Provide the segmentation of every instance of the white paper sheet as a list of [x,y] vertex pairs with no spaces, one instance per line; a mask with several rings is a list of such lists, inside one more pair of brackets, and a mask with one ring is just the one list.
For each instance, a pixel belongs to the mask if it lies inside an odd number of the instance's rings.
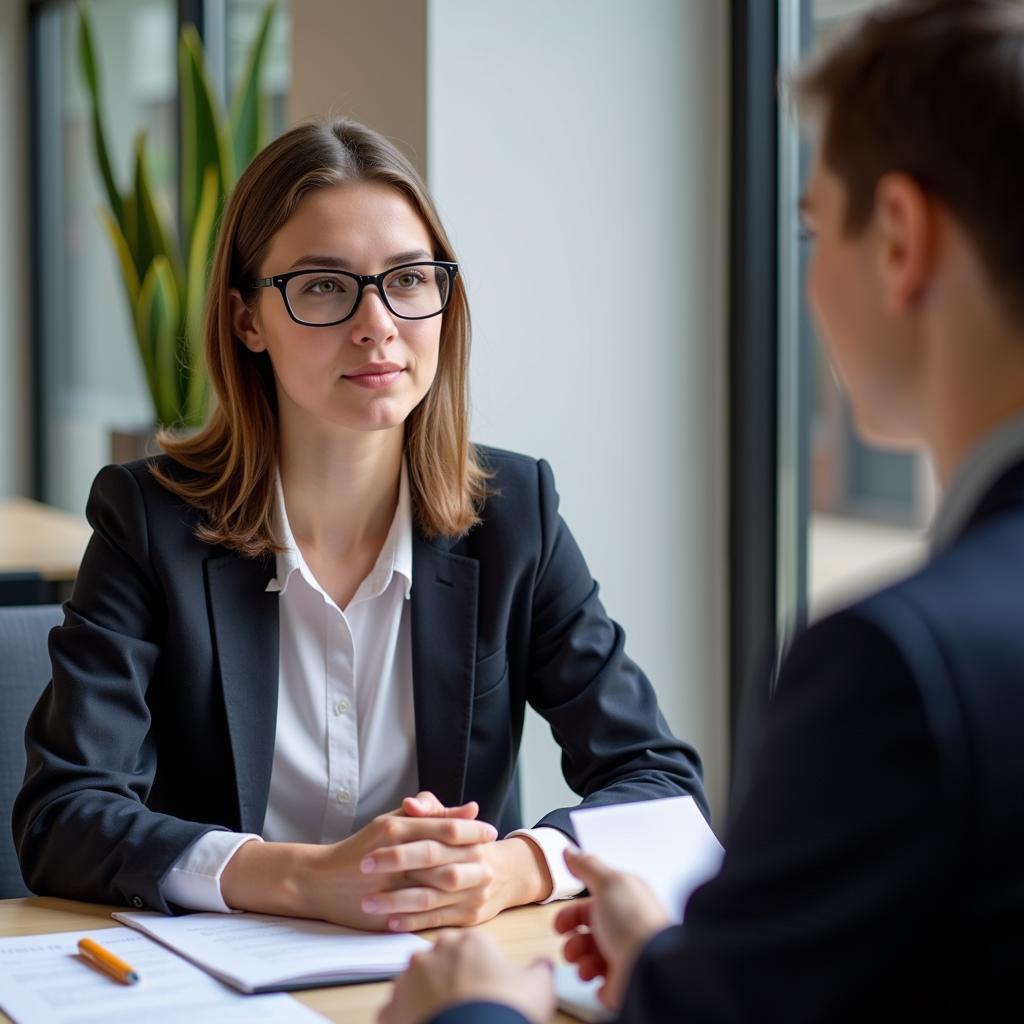
[[146,933],[219,978],[246,992],[387,979],[403,971],[414,952],[431,948],[431,943],[415,935],[365,932],[344,928],[326,922],[248,913],[234,914],[201,913],[172,917],[150,912],[131,913],[117,912],[114,917]]
[[[270,1022],[309,1024],[327,1019],[287,995],[242,996],[138,932],[123,926],[61,933],[0,938],[0,1005],[17,1024],[181,1024],[240,1024]],[[133,986],[122,985],[83,960],[77,953],[77,940],[88,935],[132,965],[142,979]]]
[[597,993],[604,979],[597,978],[587,982],[580,980],[575,965],[557,964],[555,971],[555,985],[558,1008],[576,1018],[589,1024],[600,1024],[613,1020],[616,1014],[604,1007],[598,998]]
[[580,845],[585,851],[595,854],[611,866],[640,876],[647,881],[676,921],[682,920],[686,902],[693,890],[718,873],[724,851],[691,797],[686,796],[574,810],[570,816]]

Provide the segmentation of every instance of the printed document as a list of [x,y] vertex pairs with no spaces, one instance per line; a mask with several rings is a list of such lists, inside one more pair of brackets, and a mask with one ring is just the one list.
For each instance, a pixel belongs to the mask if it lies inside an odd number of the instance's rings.
[[[0,938],[0,1006],[18,1024],[181,1024],[263,1024],[308,1024],[325,1021],[324,1017],[287,995],[242,996],[136,931],[121,926],[82,931]],[[90,937],[134,967],[141,979],[136,985],[123,985],[97,969],[78,954],[77,943],[82,937]]]

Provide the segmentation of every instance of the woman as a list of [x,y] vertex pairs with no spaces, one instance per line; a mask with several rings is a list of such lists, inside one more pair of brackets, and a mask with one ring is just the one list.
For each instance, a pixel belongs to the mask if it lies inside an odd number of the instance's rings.
[[562,747],[566,779],[589,805],[691,793],[703,804],[699,760],[668,731],[646,678],[624,654],[622,630],[606,617],[578,549],[559,516],[551,472],[544,462],[468,444],[469,314],[454,254],[429,196],[411,165],[382,136],[348,120],[294,128],[265,149],[243,174],[224,212],[209,287],[205,348],[218,405],[205,429],[188,439],[163,438],[160,459],[104,468],[94,483],[87,511],[94,530],[63,625],[52,635],[53,678],[27,728],[28,770],[14,814],[22,870],[33,891],[162,910],[235,908],[312,917],[368,928],[406,930],[486,920],[505,907],[579,891],[560,859],[572,833],[566,808],[520,833],[515,768],[526,701],[546,717]]

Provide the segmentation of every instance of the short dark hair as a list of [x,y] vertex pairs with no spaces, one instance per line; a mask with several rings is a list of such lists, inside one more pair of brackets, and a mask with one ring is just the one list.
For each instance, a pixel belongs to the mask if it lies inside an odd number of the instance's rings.
[[896,0],[870,12],[821,55],[798,72],[793,81],[798,107],[820,111],[822,118],[821,155],[826,166],[840,178],[847,192],[846,229],[851,234],[864,228],[872,216],[876,186],[882,174],[903,171],[948,208],[973,241],[995,290],[1004,296],[1015,319],[1024,319],[1024,2],[1020,0]]

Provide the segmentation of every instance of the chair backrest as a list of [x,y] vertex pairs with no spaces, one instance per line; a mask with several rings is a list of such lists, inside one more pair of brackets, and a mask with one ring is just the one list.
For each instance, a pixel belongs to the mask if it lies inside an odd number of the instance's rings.
[[25,767],[24,730],[29,715],[51,675],[47,639],[50,629],[62,621],[61,608],[55,604],[30,607],[0,607],[0,899],[26,895],[28,891],[23,883],[14,848],[11,825],[11,812],[14,799],[22,784]]

